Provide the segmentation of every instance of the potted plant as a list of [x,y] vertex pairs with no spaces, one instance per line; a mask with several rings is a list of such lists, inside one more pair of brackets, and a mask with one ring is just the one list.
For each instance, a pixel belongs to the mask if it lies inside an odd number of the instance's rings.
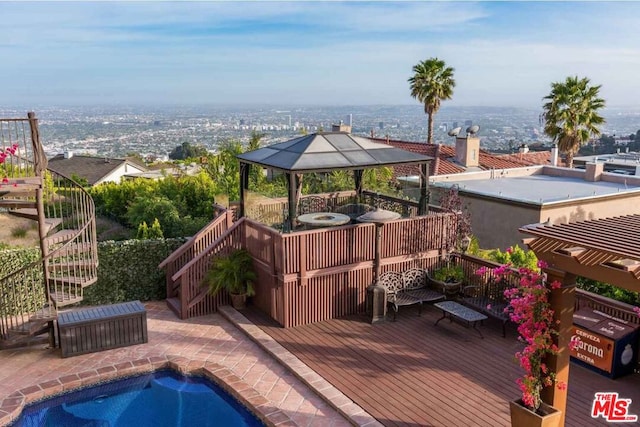
[[449,263],[436,269],[432,273],[429,278],[434,284],[441,288],[443,292],[448,298],[456,295],[460,291],[460,287],[464,279],[464,274],[462,266]]
[[[505,309],[511,320],[518,325],[519,340],[525,344],[524,349],[515,353],[515,358],[524,370],[524,375],[516,380],[522,394],[521,398],[510,402],[512,425],[516,427],[534,426],[557,426],[561,418],[561,412],[541,401],[541,391],[546,387],[566,388],[566,384],[556,381],[555,372],[549,371],[544,361],[549,355],[558,355],[558,349],[553,339],[558,333],[554,325],[554,313],[549,303],[549,294],[552,289],[560,288],[561,284],[556,281],[550,284],[546,284],[544,274],[526,267],[512,269],[510,263],[492,270],[497,280],[512,280],[515,275],[515,285],[508,288],[504,293],[509,305]],[[544,267],[544,263],[538,262],[538,268]],[[487,269],[480,269],[478,273],[483,274]]]
[[232,305],[235,309],[241,309],[245,307],[247,297],[255,295],[253,284],[257,277],[253,265],[253,260],[250,254],[244,249],[238,249],[225,256],[219,257],[214,259],[209,270],[206,275],[204,283],[209,287],[209,291],[213,296],[225,289],[231,295]]

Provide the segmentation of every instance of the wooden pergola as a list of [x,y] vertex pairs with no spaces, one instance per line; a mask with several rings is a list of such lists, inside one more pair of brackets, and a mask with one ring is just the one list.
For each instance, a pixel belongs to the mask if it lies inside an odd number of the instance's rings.
[[[535,253],[539,260],[545,261],[549,266],[545,271],[548,276],[548,282],[559,281],[562,285],[560,289],[551,290],[550,303],[559,321],[557,343],[560,350],[559,354],[550,358],[547,364],[552,372],[556,372],[557,380],[568,384],[570,355],[569,348],[572,332],[576,275],[604,282],[631,291],[640,292],[640,215],[628,215],[573,223],[552,225],[543,224],[533,224],[522,227],[520,231],[535,237],[525,239],[524,243]],[[561,390],[557,387],[547,387],[542,394],[543,400],[563,412],[562,425],[564,425],[567,399],[567,389]]]
[[303,173],[328,172],[339,170],[353,170],[357,196],[362,193],[362,176],[364,169],[387,166],[416,164],[420,165],[420,188],[419,215],[427,214],[428,198],[428,162],[434,158],[375,142],[366,137],[355,136],[345,132],[319,132],[314,133],[238,155],[240,163],[240,217],[245,215],[245,196],[249,183],[249,170],[252,165],[280,171],[286,175],[288,187],[288,217],[290,228],[295,220]]

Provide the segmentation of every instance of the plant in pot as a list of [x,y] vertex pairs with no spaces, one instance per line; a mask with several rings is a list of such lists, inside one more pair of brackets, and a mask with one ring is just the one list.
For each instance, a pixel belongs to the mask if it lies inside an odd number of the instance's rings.
[[[521,398],[510,402],[512,426],[517,427],[540,426],[557,426],[561,418],[561,412],[543,402],[541,396],[541,391],[546,387],[566,388],[566,384],[557,381],[555,373],[546,366],[545,361],[548,356],[557,355],[559,350],[554,341],[558,333],[555,327],[554,312],[549,303],[549,293],[562,285],[557,281],[547,284],[543,273],[524,267],[513,269],[509,263],[492,270],[497,280],[508,280],[515,285],[503,292],[509,304],[505,310],[513,322],[517,324],[519,339],[524,345],[523,349],[515,353],[515,358],[524,371],[523,375],[516,380],[522,394]],[[539,262],[538,267],[543,268],[545,263]],[[487,272],[483,267],[478,273]],[[571,342],[570,347],[577,343]]]
[[210,294],[215,295],[223,290],[228,292],[232,301],[232,306],[236,309],[241,309],[245,307],[247,297],[255,295],[253,284],[257,277],[253,265],[253,260],[250,254],[245,249],[239,249],[232,252],[228,255],[216,258],[213,260],[210,268],[205,277],[204,283],[209,287]]
[[443,292],[448,296],[455,296],[459,291],[464,278],[464,272],[461,266],[449,263],[439,268],[435,269],[430,279],[438,286],[441,287]]

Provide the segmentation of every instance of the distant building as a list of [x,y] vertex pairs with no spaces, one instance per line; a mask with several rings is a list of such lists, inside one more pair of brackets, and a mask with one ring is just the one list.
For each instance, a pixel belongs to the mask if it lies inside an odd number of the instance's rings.
[[384,129],[384,122],[380,121],[378,124],[379,129],[382,130]]
[[466,210],[470,214],[473,233],[478,239],[482,248],[504,248],[521,243],[523,236],[518,230],[523,225],[546,222],[558,224],[632,214],[640,214],[640,177],[625,176],[603,171],[603,163],[588,163],[585,170],[547,166],[537,166],[513,169],[499,169],[430,177],[431,201],[436,204],[450,188],[456,187]]
[[609,154],[603,154],[588,156],[582,156],[574,157],[573,162],[575,168],[584,169],[586,164],[591,163],[598,163],[602,164],[605,172],[610,172],[622,175],[633,175],[640,176],[640,153],[634,152],[629,152],[628,147],[624,153],[618,148],[617,153]]
[[73,152],[68,151],[52,158],[48,161],[50,169],[63,175],[69,177],[73,175],[86,179],[88,184],[92,186],[106,182],[120,182],[121,178],[127,175],[146,172],[147,168],[129,159],[117,159],[79,155],[74,155]]

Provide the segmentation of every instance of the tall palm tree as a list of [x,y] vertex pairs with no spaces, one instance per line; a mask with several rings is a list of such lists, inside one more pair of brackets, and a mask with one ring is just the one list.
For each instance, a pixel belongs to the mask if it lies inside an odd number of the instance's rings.
[[411,92],[411,96],[424,105],[424,110],[428,117],[428,132],[427,143],[432,143],[433,137],[433,117],[440,107],[441,101],[451,99],[455,85],[453,77],[454,69],[446,66],[445,62],[436,58],[430,58],[416,64],[413,68],[414,75],[409,80]]
[[573,167],[573,158],[582,145],[586,144],[590,137],[598,137],[601,133],[598,127],[606,121],[599,114],[599,110],[605,106],[605,100],[599,97],[599,91],[602,85],[592,86],[588,78],[579,78],[575,76],[566,78],[565,82],[555,82],[551,84],[552,89],[549,95],[543,98],[546,102],[543,107],[544,121],[544,132],[558,144],[558,150],[566,155],[566,162],[568,167]]

